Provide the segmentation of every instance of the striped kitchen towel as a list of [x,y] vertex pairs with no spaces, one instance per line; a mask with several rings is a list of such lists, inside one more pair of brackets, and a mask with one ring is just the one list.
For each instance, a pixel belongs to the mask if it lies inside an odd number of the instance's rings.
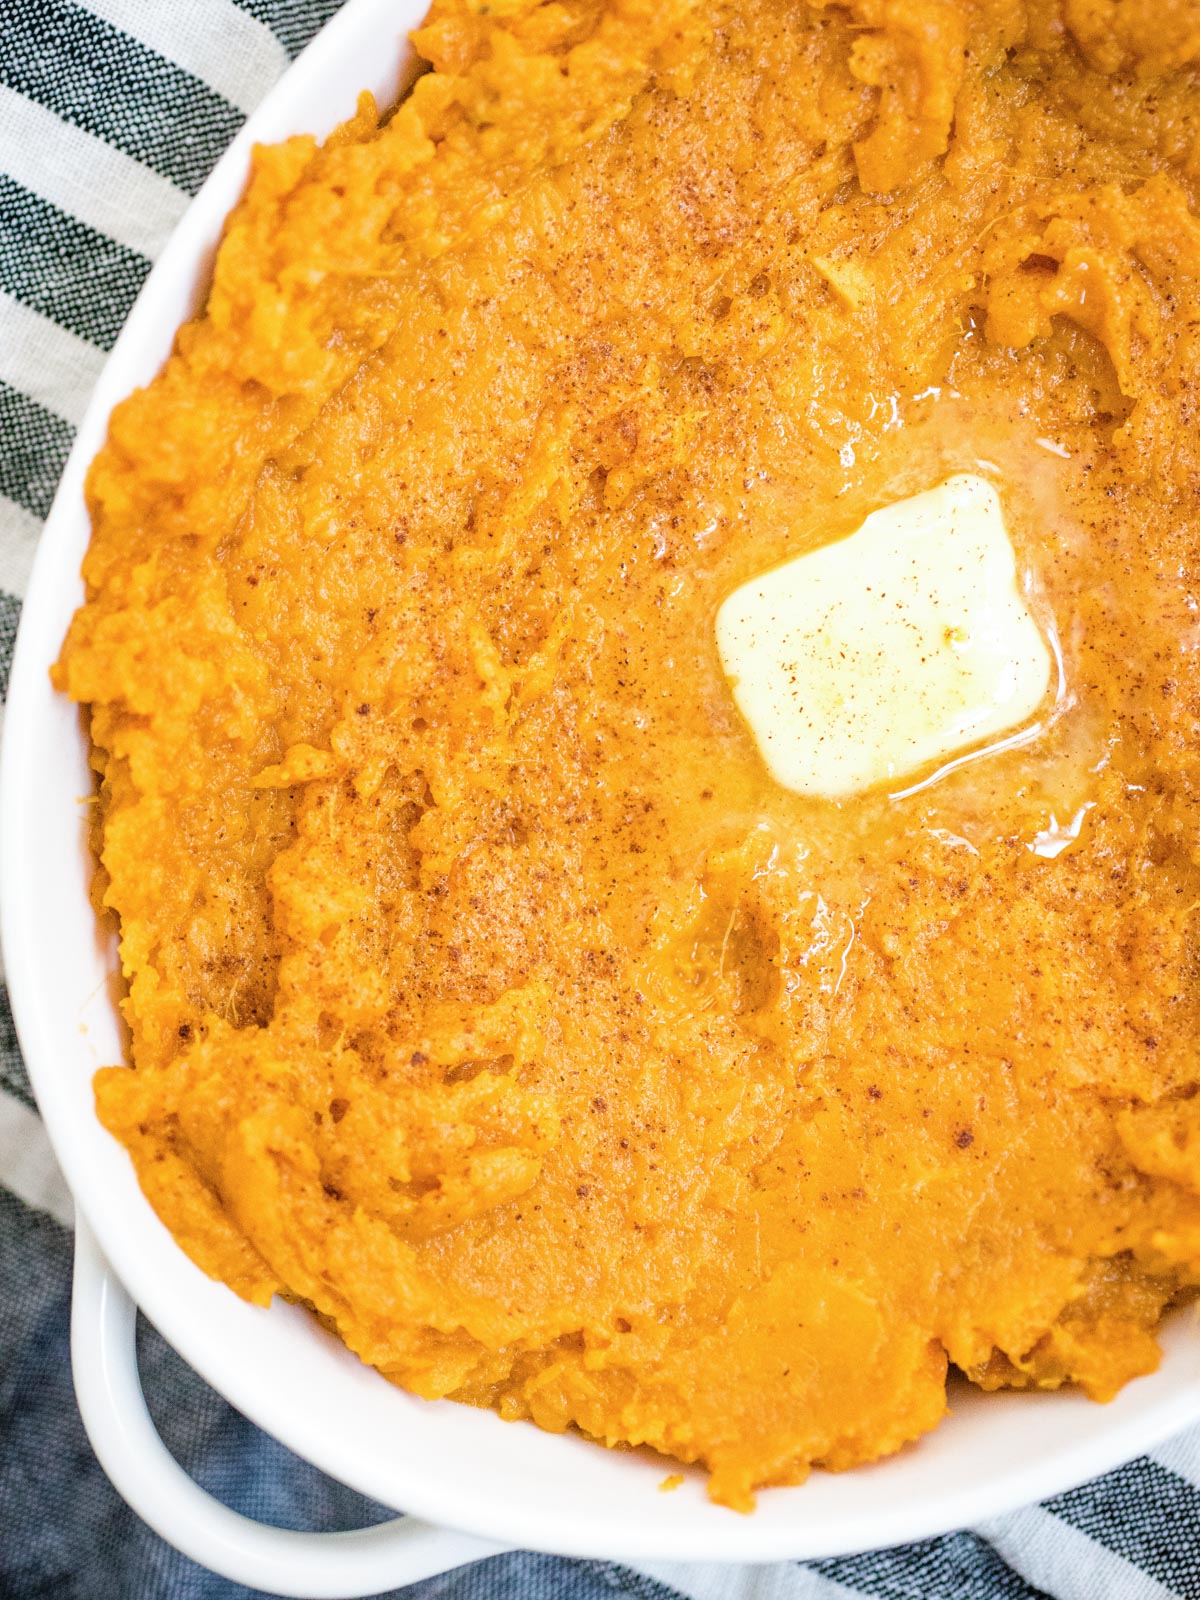
[[[40,529],[91,387],[154,259],[212,164],[268,86],[339,4],[332,0],[0,0],[0,695],[5,687],[20,604]],[[1200,1429],[1083,1488],[969,1532],[863,1556],[762,1568],[666,1565],[643,1569],[526,1555],[503,1556],[405,1591],[423,1600],[591,1600],[619,1594],[653,1600],[862,1600],[1166,1600],[1200,1596]],[[142,1527],[109,1487],[86,1444],[71,1396],[67,1347],[71,1203],[40,1126],[6,1003],[0,991],[0,1599],[113,1600],[232,1600],[249,1592],[201,1571]],[[149,1329],[142,1329],[142,1364],[152,1411],[171,1448],[205,1486],[247,1514],[287,1526],[337,1528],[377,1519],[384,1511],[318,1474],[254,1428],[201,1383]]]

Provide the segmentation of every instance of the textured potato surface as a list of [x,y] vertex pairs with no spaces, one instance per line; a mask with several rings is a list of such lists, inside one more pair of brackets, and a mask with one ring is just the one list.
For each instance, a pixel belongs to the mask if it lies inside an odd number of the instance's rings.
[[[55,677],[88,711],[99,787],[97,903],[119,918],[132,1062],[98,1075],[99,1115],[128,1147],[151,1202],[195,1261],[257,1303],[279,1293],[308,1304],[366,1361],[406,1388],[706,1465],[714,1498],[745,1509],[757,1489],[891,1453],[943,1416],[948,1362],[985,1387],[1079,1384],[1100,1400],[1155,1364],[1161,1311],[1200,1279],[1200,416],[1200,27],[1196,5],[1160,0],[580,0],[580,4],[438,0],[416,43],[433,67],[390,117],[369,102],[321,148],[305,137],[263,150],[225,232],[208,301],[153,384],[119,406],[91,475],[87,590]],[[712,620],[735,586],[957,471],[984,473],[1000,491],[1032,607],[1061,654],[1061,684],[1032,738],[907,792],[827,804],[773,784],[719,670]]]

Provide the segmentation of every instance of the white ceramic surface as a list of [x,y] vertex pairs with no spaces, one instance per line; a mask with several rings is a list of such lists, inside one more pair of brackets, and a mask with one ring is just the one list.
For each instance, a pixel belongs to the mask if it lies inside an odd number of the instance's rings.
[[[388,1385],[295,1307],[251,1308],[198,1271],[178,1250],[141,1195],[127,1157],[94,1118],[90,1079],[96,1067],[120,1059],[121,1040],[111,999],[114,950],[97,936],[86,893],[90,872],[82,798],[91,788],[77,712],[53,693],[46,674],[82,590],[77,573],[88,535],[81,484],[114,402],[153,375],[202,288],[223,218],[243,188],[250,142],[305,130],[322,134],[352,110],[355,94],[365,84],[389,100],[410,67],[400,31],[418,22],[424,0],[351,0],[253,117],[200,194],[150,278],[109,361],[77,440],[43,538],[24,609],[10,686],[0,779],[0,874],[4,952],[18,1030],[43,1116],[77,1204],[120,1280],[168,1340],[211,1384],[258,1424],[330,1474],[400,1510],[492,1540],[573,1555],[626,1559],[756,1561],[825,1556],[918,1538],[960,1527],[1072,1485],[1123,1461],[1200,1416],[1200,1341],[1191,1318],[1176,1317],[1166,1330],[1163,1368],[1100,1408],[1073,1394],[1018,1396],[955,1391],[954,1414],[935,1434],[888,1462],[843,1476],[816,1474],[804,1488],[767,1491],[749,1518],[708,1503],[699,1473],[670,1496],[656,1492],[667,1464],[636,1453],[617,1453],[450,1403],[423,1403]],[[486,1545],[454,1545],[454,1561],[488,1552]],[[93,1430],[122,1429],[117,1410]],[[141,1449],[131,1421],[122,1448]]]

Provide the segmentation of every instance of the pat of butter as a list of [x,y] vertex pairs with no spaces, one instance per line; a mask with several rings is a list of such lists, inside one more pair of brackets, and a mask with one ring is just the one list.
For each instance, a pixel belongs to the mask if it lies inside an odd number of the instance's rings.
[[1037,710],[1051,682],[1052,655],[1018,587],[1014,555],[995,488],[980,477],[958,474],[936,488],[875,512],[851,535],[765,573],[734,591],[717,612],[716,633],[720,658],[736,699],[770,771],[781,784],[801,794],[840,798],[904,777],[1016,728]]

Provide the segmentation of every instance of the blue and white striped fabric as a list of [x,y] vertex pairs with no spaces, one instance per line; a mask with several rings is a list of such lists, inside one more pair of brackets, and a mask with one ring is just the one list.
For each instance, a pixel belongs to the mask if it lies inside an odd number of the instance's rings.
[[[0,0],[0,694],[6,686],[16,623],[36,541],[92,384],[157,254],[214,161],[267,88],[339,4],[330,0]],[[650,1600],[977,1600],[1200,1600],[1200,1429],[1090,1485],[972,1531],[889,1551],[798,1566],[734,1569],[695,1565],[643,1569],[526,1555],[502,1557],[406,1591],[421,1600],[597,1600],[618,1594]],[[67,1349],[71,1203],[41,1130],[4,997],[0,1010],[0,1594],[3,1600],[234,1600],[249,1593],[199,1570],[142,1527],[106,1483],[84,1439],[71,1395]],[[287,1526],[348,1527],[383,1513],[293,1458],[210,1392],[149,1329],[143,1329],[142,1361],[151,1408],[171,1448],[206,1487],[246,1513]]]

